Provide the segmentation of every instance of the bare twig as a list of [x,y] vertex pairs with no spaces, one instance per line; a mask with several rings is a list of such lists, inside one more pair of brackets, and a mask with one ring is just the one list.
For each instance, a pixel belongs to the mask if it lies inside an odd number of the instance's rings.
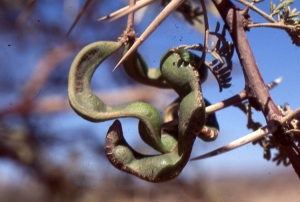
[[[129,87],[119,88],[116,90],[112,90],[108,92],[103,92],[99,91],[94,93],[106,103],[109,103],[109,105],[116,105],[134,102],[138,100],[138,101],[150,103],[154,103],[157,108],[162,111],[167,104],[167,101],[172,101],[173,91],[164,89],[159,91],[155,88],[146,86],[127,86]],[[21,103],[11,106],[10,108],[0,109],[0,117],[17,113],[23,114],[29,111],[35,113],[41,114],[50,113],[56,113],[68,110],[72,110],[71,109],[68,98],[64,96],[57,94],[51,94],[53,95],[46,96],[32,100],[33,103],[30,108],[23,98]],[[120,96],[122,98],[120,101]]]
[[56,47],[47,53],[45,55],[38,63],[35,67],[31,78],[30,78],[28,82],[25,86],[23,90],[23,94],[24,98],[28,97],[28,99],[32,99],[40,90],[44,85],[46,83],[47,79],[50,74],[57,66],[60,63],[71,57],[75,46],[71,44],[66,44]]
[[17,24],[20,25],[24,25],[29,16],[33,9],[35,5],[36,1],[34,0],[28,0],[24,10],[20,13],[16,21]]
[[252,24],[248,24],[247,27],[248,28],[262,27],[266,27],[275,28],[282,29],[288,31],[293,31],[295,28],[295,26],[291,25],[287,25],[280,23],[250,23]]
[[248,2],[244,0],[236,0],[236,1],[245,5],[250,8],[254,11],[261,15],[263,17],[267,20],[272,23],[273,23],[277,22],[270,16],[266,13],[255,6],[250,2]]
[[79,13],[76,17],[76,18],[69,29],[67,33],[67,36],[69,36],[69,35],[79,20],[90,5],[92,2],[92,0],[86,0],[86,2],[83,7]]
[[[127,31],[128,30],[133,30],[134,28],[134,12],[132,12],[128,14]],[[136,4],[136,0],[130,0],[130,3],[129,8],[131,8]]]
[[204,25],[205,29],[204,42],[204,52],[203,52],[200,60],[198,64],[199,64],[197,68],[200,68],[199,65],[202,65],[205,60],[206,56],[206,53],[208,49],[208,45],[209,31],[209,27],[207,15],[207,12],[204,0],[200,0],[200,2],[202,9],[204,17]]
[[[236,104],[241,102],[247,99],[246,91],[244,90],[241,91],[241,92],[225,100],[214,104],[207,107],[206,108],[206,113],[209,114],[213,113],[217,111],[225,108]],[[270,83],[266,85],[269,90],[273,89],[275,87],[281,83],[282,79],[282,77],[279,77]]]
[[206,113],[210,114],[225,108],[241,102],[246,99],[247,99],[246,91],[244,90],[239,93],[225,100],[214,104],[207,107],[206,108]]
[[259,139],[267,135],[276,131],[279,125],[280,126],[287,125],[290,121],[300,114],[300,108],[299,108],[292,113],[284,117],[279,121],[271,121],[265,126],[247,135],[221,147],[217,149],[197,157],[192,158],[191,161],[196,160],[207,158],[221,154],[232,150]]
[[[256,62],[253,55],[242,23],[248,20],[242,15],[240,10],[237,6],[233,5],[231,1],[221,0],[212,0],[223,19],[228,29],[237,51],[240,62],[243,69],[245,80],[246,87],[245,88],[249,102],[256,110],[261,110],[263,113],[267,122],[268,123],[281,120],[282,116],[280,112],[274,103],[267,89],[264,84],[262,77],[260,73]],[[282,132],[281,127],[276,127],[276,129],[272,132],[273,136],[278,143],[280,148],[286,153],[296,172],[300,178],[300,162],[299,149],[295,147],[294,141],[288,140],[282,142],[281,139],[284,135]]]
[[0,113],[0,117],[10,114],[15,113],[25,114],[31,111],[36,106],[32,104],[37,100],[36,98],[41,90],[44,86],[48,78],[51,73],[57,66],[60,63],[71,57],[75,46],[70,44],[65,44],[55,48],[45,55],[38,63],[35,67],[32,76],[22,90],[22,96],[21,102],[15,105],[10,108],[1,109]]

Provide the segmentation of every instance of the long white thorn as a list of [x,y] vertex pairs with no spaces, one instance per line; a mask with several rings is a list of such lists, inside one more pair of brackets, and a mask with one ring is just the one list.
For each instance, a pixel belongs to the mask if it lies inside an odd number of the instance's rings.
[[259,139],[263,137],[268,134],[272,133],[276,130],[279,125],[285,125],[293,119],[300,114],[300,108],[298,108],[293,113],[286,115],[288,116],[283,117],[278,121],[273,121],[275,120],[270,121],[267,125],[251,133],[232,142],[215,150],[191,159],[192,160],[190,161],[203,159],[218,155],[232,150]]
[[135,6],[130,7],[128,6],[122,8],[106,16],[99,18],[98,21],[110,20],[112,21],[120,18],[132,12],[134,12],[139,9],[148,5],[158,0],[141,0],[136,2]]
[[191,161],[196,160],[204,159],[207,158],[221,154],[232,150],[237,148],[254,141],[263,137],[270,133],[272,133],[277,128],[278,124],[273,123],[275,122],[270,122],[269,124],[255,131],[228,144],[217,149],[207,153],[191,159]]
[[267,86],[269,90],[275,87],[281,83],[282,79],[282,77],[280,77],[276,79],[270,83],[265,86]]
[[122,64],[124,60],[126,60],[128,56],[134,52],[151,34],[170,14],[173,11],[185,1],[186,0],[172,0],[162,11],[154,20],[144,32],[136,41],[128,51],[121,59],[114,69],[112,70],[114,71]]

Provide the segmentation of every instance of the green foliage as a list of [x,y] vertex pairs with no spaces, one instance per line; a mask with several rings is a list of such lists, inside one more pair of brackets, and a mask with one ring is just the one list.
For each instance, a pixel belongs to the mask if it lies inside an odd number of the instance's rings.
[[286,25],[290,25],[293,26],[290,30],[286,30],[295,45],[300,46],[300,21],[299,14],[300,16],[300,11],[298,11],[298,13],[296,8],[290,9],[290,5],[294,3],[294,0],[288,0],[280,1],[280,4],[276,7],[275,3],[271,2],[273,1],[271,0],[270,4],[270,8],[271,16],[276,16],[277,14],[277,19],[279,23]]

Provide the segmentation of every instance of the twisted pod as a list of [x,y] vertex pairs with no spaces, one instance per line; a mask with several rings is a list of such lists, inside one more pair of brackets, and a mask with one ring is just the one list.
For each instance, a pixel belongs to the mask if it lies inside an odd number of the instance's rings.
[[174,178],[179,175],[189,159],[195,138],[199,135],[205,122],[205,106],[204,101],[199,83],[199,73],[194,69],[193,64],[195,64],[193,60],[187,62],[182,56],[189,54],[186,50],[170,49],[162,58],[160,68],[162,76],[169,86],[171,86],[178,94],[181,99],[179,110],[178,134],[176,134],[178,141],[171,144],[173,149],[168,153],[157,155],[143,155],[133,150],[124,139],[120,122],[117,119],[111,126],[107,134],[106,143],[106,154],[111,163],[120,170],[137,176],[138,177],[151,182],[163,182]]
[[[179,118],[178,129],[174,132],[169,133],[163,132],[161,135],[161,128],[162,122],[159,113],[152,105],[141,102],[135,102],[127,105],[111,107],[107,105],[99,98],[91,92],[90,86],[90,82],[94,72],[101,63],[109,56],[122,47],[122,43],[118,42],[104,41],[93,43],[83,48],[77,55],[72,64],[69,75],[68,93],[70,104],[76,113],[88,120],[94,122],[100,122],[113,119],[125,117],[133,117],[139,119],[139,133],[141,137],[148,145],[162,153],[161,155],[150,156],[142,155],[135,151],[128,145],[123,136],[120,122],[117,119],[110,128],[106,140],[106,154],[111,163],[116,167],[124,171],[135,175],[143,179],[153,182],[161,182],[172,179],[178,175],[184,167],[188,161],[195,138],[200,133],[205,121],[205,106],[199,83],[199,72],[194,70],[193,64],[195,64],[194,58],[188,51],[176,49],[172,49],[163,56],[160,67],[161,75],[158,77],[161,83],[174,89],[178,94],[180,98],[179,115],[175,115]],[[132,60],[137,59],[137,57],[130,59]],[[139,77],[140,73],[134,76]]]
[[139,133],[144,142],[145,142],[153,148],[162,153],[166,153],[173,149],[168,146],[178,141],[172,135],[168,135],[161,137],[161,118],[158,111],[151,104],[140,102],[135,102],[127,105],[111,107],[107,105],[99,98],[91,92],[90,86],[90,82],[94,72],[101,63],[110,55],[122,47],[122,43],[109,41],[100,41],[88,45],[81,50],[75,58],[71,66],[69,74],[68,92],[69,100],[71,106],[77,114],[86,119],[93,122],[101,122],[118,118],[127,117],[132,117],[140,119],[139,126]]

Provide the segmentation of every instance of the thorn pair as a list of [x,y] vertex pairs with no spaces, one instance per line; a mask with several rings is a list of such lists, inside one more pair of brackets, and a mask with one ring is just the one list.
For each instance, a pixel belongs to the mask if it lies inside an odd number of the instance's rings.
[[[118,63],[113,70],[114,71],[127,59],[129,55],[133,53],[153,32],[173,11],[177,9],[177,7],[181,5],[185,0],[172,0],[159,14],[143,33],[136,41],[128,51],[121,59]],[[110,19],[110,20],[114,20],[137,10],[152,3],[158,0],[145,0],[143,1],[138,1],[135,6],[129,8],[129,6],[121,9],[107,16],[100,18],[99,21]]]

